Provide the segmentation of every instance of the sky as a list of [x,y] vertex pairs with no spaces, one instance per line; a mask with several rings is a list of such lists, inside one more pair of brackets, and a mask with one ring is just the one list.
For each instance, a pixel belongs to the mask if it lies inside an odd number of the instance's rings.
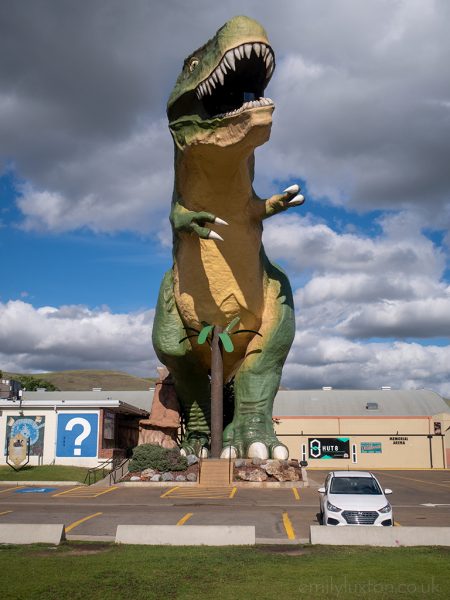
[[294,289],[296,313],[296,337],[285,366],[282,384],[290,388],[380,388],[428,388],[449,396],[450,336],[450,79],[448,75],[450,4],[447,0],[227,0],[216,4],[206,0],[150,0],[30,1],[1,0],[0,7],[0,369],[32,373],[70,369],[115,369],[153,377],[158,363],[151,345],[151,329],[161,275],[172,266],[169,216],[173,179],[173,150],[165,112],[166,102],[186,56],[205,42],[232,16],[243,14],[260,20],[268,33],[278,64],[265,94],[275,102],[271,140],[256,151],[255,191],[265,198],[299,182],[307,202],[265,222],[263,238],[267,254],[286,269]]

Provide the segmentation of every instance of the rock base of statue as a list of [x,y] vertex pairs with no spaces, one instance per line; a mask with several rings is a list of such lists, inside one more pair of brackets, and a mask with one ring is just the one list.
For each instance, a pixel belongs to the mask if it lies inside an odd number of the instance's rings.
[[180,424],[180,408],[171,377],[166,368],[158,368],[159,377],[159,381],[155,383],[155,388],[151,410],[149,418],[140,420],[139,425],[139,436],[138,445],[147,444],[157,445],[168,449],[177,447],[177,435]]

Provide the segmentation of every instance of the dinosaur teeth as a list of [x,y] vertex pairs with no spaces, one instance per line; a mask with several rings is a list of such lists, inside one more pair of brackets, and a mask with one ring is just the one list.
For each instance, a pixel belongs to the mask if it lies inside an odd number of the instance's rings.
[[235,62],[235,56],[233,50],[231,50],[226,53],[225,58],[233,71],[237,70],[236,69]]
[[260,98],[256,100],[244,102],[242,106],[238,108],[228,112],[215,115],[215,118],[219,118],[230,117],[237,115],[248,109],[261,107],[268,106],[273,104],[272,100],[268,98]]
[[[248,63],[251,67],[256,69],[262,67],[261,61],[265,68],[265,80],[264,87],[268,83],[273,73],[275,65],[275,59],[271,48],[264,43],[260,42],[253,43],[245,43],[235,48],[228,50],[223,57],[220,63],[209,77],[199,84],[195,90],[197,98],[200,100],[207,95],[213,96],[217,87],[225,85],[225,78],[229,72],[239,70],[237,62],[245,59],[252,62]],[[253,94],[249,97],[247,93],[245,96],[247,101],[244,106],[224,114],[227,115],[236,114],[245,108],[265,106],[272,104],[272,100],[262,98],[252,102]],[[257,66],[257,59],[258,57],[261,65]],[[254,50],[255,57],[251,57]],[[247,63],[244,68],[248,68]]]
[[218,67],[215,72],[217,75],[219,81],[222,86],[224,83],[224,75],[220,67]]

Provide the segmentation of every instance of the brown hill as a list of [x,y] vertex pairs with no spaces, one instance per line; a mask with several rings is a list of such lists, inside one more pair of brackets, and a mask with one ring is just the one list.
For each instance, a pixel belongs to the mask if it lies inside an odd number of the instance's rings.
[[[28,374],[38,379],[42,379],[51,383],[62,391],[88,391],[94,388],[101,388],[106,391],[112,390],[123,391],[148,390],[155,380],[154,378],[142,378],[118,371],[98,370],[76,370],[72,371],[67,371],[51,372]],[[3,372],[3,377],[14,379],[14,375],[25,375],[24,373],[20,374]]]

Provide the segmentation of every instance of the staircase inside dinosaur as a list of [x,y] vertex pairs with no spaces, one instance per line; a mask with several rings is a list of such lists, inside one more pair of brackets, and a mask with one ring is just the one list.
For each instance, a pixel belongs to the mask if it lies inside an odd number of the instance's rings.
[[230,465],[228,460],[222,459],[213,459],[210,458],[202,460],[201,465],[199,484],[206,487],[221,487],[230,485]]

